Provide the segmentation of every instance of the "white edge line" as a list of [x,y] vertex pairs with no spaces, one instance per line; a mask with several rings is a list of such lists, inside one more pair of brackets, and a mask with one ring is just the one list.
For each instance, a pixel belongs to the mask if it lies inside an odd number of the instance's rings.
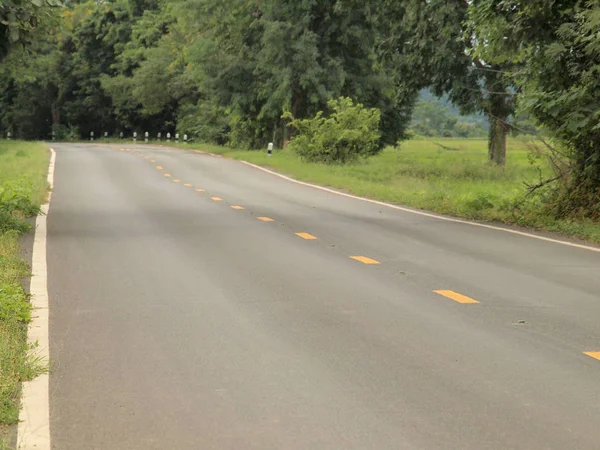
[[546,237],[533,234],[486,224],[448,217],[415,210],[380,201],[357,196],[321,186],[297,180],[260,166],[243,160],[238,160],[242,163],[267,173],[297,184],[310,187],[338,195],[375,204],[397,210],[449,222],[464,224],[472,226],[494,230],[531,238],[562,245],[596,252],[600,252],[600,248],[594,247]]
[[[32,319],[28,328],[28,343],[36,345],[36,354],[44,360],[49,362],[49,309],[47,285],[47,263],[46,259],[47,217],[54,181],[56,153],[52,147],[48,171],[47,182],[49,187],[48,200],[41,208],[42,214],[37,217],[32,256],[32,274],[30,288],[32,309]],[[17,449],[22,450],[50,450],[49,397],[49,374],[45,373],[31,381],[22,383],[22,408],[20,412],[18,428],[18,442]]]

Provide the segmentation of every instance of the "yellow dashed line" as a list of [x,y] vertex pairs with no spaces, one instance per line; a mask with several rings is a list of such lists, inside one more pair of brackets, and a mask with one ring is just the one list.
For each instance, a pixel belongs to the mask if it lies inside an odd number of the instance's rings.
[[435,290],[434,292],[462,304],[478,304],[479,302],[473,299],[460,294],[453,291],[447,290]]
[[182,181],[177,179],[172,181],[175,183],[179,183]]
[[381,263],[373,259],[363,256],[351,256],[350,258],[368,265],[377,265]]
[[159,170],[163,170],[165,169],[161,166],[156,166],[156,169]]
[[151,158],[150,162],[155,163],[156,163],[156,160],[152,159]]
[[185,187],[191,187],[192,185],[188,183],[184,184]]
[[317,240],[317,237],[314,236],[308,233],[300,232],[302,233],[294,233],[298,236],[306,240]]
[[167,173],[163,175],[166,177],[171,177],[171,174]]
[[595,359],[600,360],[600,352],[584,352],[584,354]]
[[211,197],[212,200],[217,202],[222,201],[223,201],[221,198],[217,197]]
[[196,191],[199,192],[205,192],[205,190],[200,188],[197,188]]
[[265,222],[272,222],[275,220],[268,217],[257,217],[257,219],[262,221]]
[[231,206],[232,209],[237,210],[244,210],[245,208],[241,206],[233,205],[235,206]]

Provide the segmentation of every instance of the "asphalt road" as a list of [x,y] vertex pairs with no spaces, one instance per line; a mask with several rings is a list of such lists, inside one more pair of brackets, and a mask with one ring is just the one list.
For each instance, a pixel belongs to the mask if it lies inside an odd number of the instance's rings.
[[183,449],[307,449],[415,449],[419,450],[600,449],[600,361],[583,353],[600,351],[600,253],[507,233],[404,212],[295,184],[238,162],[180,150],[143,146],[120,147],[57,144],[55,188],[48,220],[48,251],[51,357],[51,431],[54,449],[92,450]]

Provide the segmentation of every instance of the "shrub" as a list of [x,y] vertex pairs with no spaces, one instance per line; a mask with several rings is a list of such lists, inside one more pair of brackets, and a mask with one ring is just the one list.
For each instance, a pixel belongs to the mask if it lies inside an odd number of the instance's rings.
[[[292,124],[296,134],[290,143],[290,148],[304,160],[312,162],[320,162],[328,164],[344,164],[355,161],[361,157],[368,157],[381,151],[379,125],[381,112],[377,109],[364,108],[362,104],[354,104],[352,99],[342,97],[337,100],[329,101],[328,105],[332,111],[328,117],[324,117],[323,112],[319,112],[313,119],[293,120]],[[283,117],[291,118],[289,114]]]

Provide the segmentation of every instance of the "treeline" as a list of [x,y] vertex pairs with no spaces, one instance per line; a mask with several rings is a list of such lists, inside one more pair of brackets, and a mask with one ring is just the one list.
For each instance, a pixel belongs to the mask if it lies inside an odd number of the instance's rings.
[[287,111],[295,118],[307,118],[326,108],[328,100],[344,96],[381,111],[381,144],[394,144],[401,138],[409,122],[415,94],[396,83],[394,67],[384,56],[381,46],[384,34],[383,11],[376,3],[355,0],[337,1],[201,1],[116,0],[100,2],[73,2],[63,11],[60,22],[47,25],[25,55],[21,53],[5,63],[0,83],[3,91],[0,106],[2,127],[24,138],[48,138],[53,130],[61,139],[71,134],[80,137],[103,133],[181,132],[204,141],[241,147],[261,147],[272,140],[281,146],[292,137],[293,130],[281,117]]
[[[405,138],[419,90],[428,87],[435,96],[445,95],[463,114],[480,113],[487,117],[490,161],[504,165],[507,134],[518,127],[511,118],[523,111],[551,137],[559,186],[553,194],[560,197],[561,208],[600,215],[600,35],[600,0],[543,1],[539,0],[319,0],[125,0],[69,1],[61,8],[52,7],[53,0],[4,0],[0,8],[0,121],[2,132],[25,138],[49,138],[53,130],[60,139],[72,135],[84,138],[90,133],[181,132],[203,141],[241,147],[261,147],[271,141],[282,147],[294,136],[294,124],[312,118],[342,97],[379,111],[379,148]],[[26,50],[5,50],[22,40]],[[55,19],[37,20],[51,9]]]

